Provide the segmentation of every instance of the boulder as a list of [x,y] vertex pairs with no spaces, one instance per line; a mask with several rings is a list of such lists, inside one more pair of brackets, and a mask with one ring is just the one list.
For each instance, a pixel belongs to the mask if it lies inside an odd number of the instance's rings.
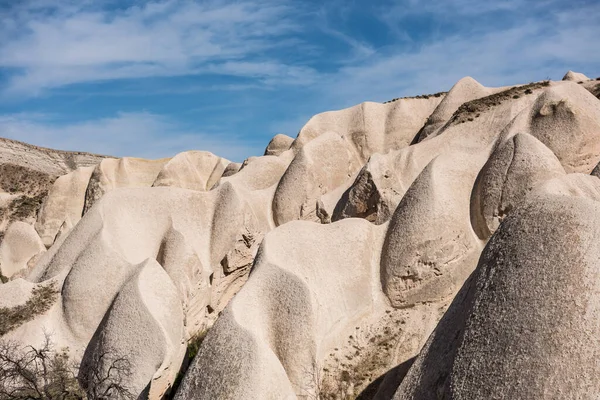
[[479,174],[473,191],[471,209],[471,218],[475,229],[481,239],[487,240],[495,231],[503,219],[516,207],[523,203],[526,197],[537,185],[553,178],[565,175],[565,171],[556,156],[542,143],[530,135],[520,133],[499,144]]
[[458,163],[455,155],[445,155],[437,157],[428,165],[411,186],[396,209],[390,222],[381,257],[381,279],[384,291],[394,307],[407,307],[424,302],[437,301],[454,296],[475,267],[483,244],[477,237],[470,224],[470,196],[474,181],[485,159],[481,154],[462,154]]
[[286,135],[282,134],[278,134],[272,138],[265,150],[264,155],[269,155],[278,156],[283,152],[288,150],[294,141],[294,139]]
[[567,173],[579,172],[589,174],[600,161],[600,110],[597,99],[588,91],[576,83],[567,81],[547,88],[537,99],[529,114],[530,122],[529,132],[548,147],[558,158]]

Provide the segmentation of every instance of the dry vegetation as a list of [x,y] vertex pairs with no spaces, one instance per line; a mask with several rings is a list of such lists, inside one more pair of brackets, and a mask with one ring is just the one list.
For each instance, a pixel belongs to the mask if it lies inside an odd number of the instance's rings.
[[352,334],[348,335],[344,345],[335,348],[330,352],[322,372],[322,376],[318,376],[318,399],[325,400],[367,399],[372,397],[377,390],[382,379],[382,375],[389,370],[389,365],[394,365],[394,357],[397,347],[401,345],[407,321],[404,312],[400,310],[388,310],[380,317],[378,325],[365,328],[357,326]]
[[80,366],[70,358],[69,349],[63,348],[56,350],[49,334],[45,332],[43,344],[38,348],[31,346],[23,346],[13,341],[0,341],[0,400],[102,400],[115,399],[129,400],[136,398],[125,383],[132,373],[131,365],[127,358],[118,356],[113,352],[106,351],[101,353],[86,364]]
[[438,93],[413,96],[410,96],[398,98],[391,99],[393,100],[386,101],[382,104],[386,104],[394,102],[399,100],[406,99],[428,99],[431,97],[439,98],[440,97],[447,94],[447,92],[438,92]]
[[535,90],[544,88],[550,85],[550,81],[533,82],[526,85],[513,87],[507,90],[468,102],[461,105],[451,118],[449,124],[452,125],[472,121],[480,116],[481,113],[486,111],[493,107],[498,106],[503,102],[510,99],[515,99],[532,94]]
[[[600,99],[600,84],[596,84],[590,91],[596,98]],[[600,78],[597,78],[597,80],[600,80]]]
[[44,343],[39,349],[30,346],[22,347],[17,343],[6,341],[0,342],[0,400],[35,399],[52,399],[70,400],[84,398],[71,367],[67,348],[56,352],[47,334]]
[[[44,199],[47,195],[49,188],[57,177],[10,163],[0,164],[0,190],[15,196],[0,206],[0,224],[6,222],[6,226],[15,221],[23,221],[36,218],[38,212]],[[4,231],[0,231],[0,243],[4,235]]]
[[32,290],[31,296],[24,304],[9,308],[5,307],[0,308],[0,336],[2,336],[26,322],[31,320],[36,316],[45,313],[53,305],[57,298],[58,292],[55,281],[51,281],[49,284],[38,286]]
[[34,196],[23,195],[13,199],[9,204],[8,209],[4,211],[10,222],[21,221],[31,217],[36,217],[43,201],[47,195],[47,192],[42,192]]
[[4,191],[12,194],[21,193],[28,196],[33,197],[40,195],[42,193],[46,193],[56,177],[44,173],[20,166],[8,163],[4,164],[0,164],[0,188]]

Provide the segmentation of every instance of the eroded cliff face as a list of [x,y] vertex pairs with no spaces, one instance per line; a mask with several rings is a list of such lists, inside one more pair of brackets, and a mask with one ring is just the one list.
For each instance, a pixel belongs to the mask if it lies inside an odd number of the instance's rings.
[[[51,282],[60,290],[55,304],[7,333],[4,338],[35,345],[49,329],[58,345],[68,345],[74,358],[90,364],[107,348],[131,359],[133,369],[126,383],[132,392],[156,399],[173,394],[177,373],[186,362],[187,341],[209,331],[176,393],[177,399],[389,398],[543,398],[571,392],[590,400],[600,393],[593,356],[598,343],[595,321],[597,255],[593,246],[600,189],[595,167],[600,161],[600,102],[593,93],[595,86],[572,72],[562,82],[544,82],[505,88],[486,88],[471,78],[462,79],[448,93],[400,99],[384,104],[370,103],[314,116],[294,139],[277,134],[262,155],[236,164],[207,152],[191,151],[163,160],[97,158],[81,154],[77,165],[60,158],[40,158],[57,165],[56,177],[29,189],[41,205],[20,222],[10,225],[0,246],[0,269],[11,280],[0,287],[0,306],[14,307],[26,302],[30,292]],[[559,380],[557,365],[570,365],[567,379]]]
[[33,224],[36,220],[41,204],[48,195],[53,183],[57,178],[81,167],[92,166],[100,162],[104,156],[80,152],[70,152],[43,148],[8,139],[0,138],[0,242],[10,224],[17,221]]

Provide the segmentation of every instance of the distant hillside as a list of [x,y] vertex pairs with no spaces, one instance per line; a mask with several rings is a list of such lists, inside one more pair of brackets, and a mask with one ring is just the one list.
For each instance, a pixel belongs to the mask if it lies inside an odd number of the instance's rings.
[[57,177],[68,173],[80,167],[95,165],[101,161],[105,156],[81,152],[73,152],[44,148],[9,139],[0,138],[0,243],[8,225],[12,222],[19,221],[35,222],[37,212],[50,187]]

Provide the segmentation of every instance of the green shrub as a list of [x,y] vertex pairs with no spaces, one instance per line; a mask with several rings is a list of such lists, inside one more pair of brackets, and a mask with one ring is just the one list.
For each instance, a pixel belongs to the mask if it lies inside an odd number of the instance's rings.
[[190,338],[188,342],[187,350],[186,354],[189,361],[191,362],[198,352],[202,343],[206,336],[208,330],[204,330],[197,333]]

